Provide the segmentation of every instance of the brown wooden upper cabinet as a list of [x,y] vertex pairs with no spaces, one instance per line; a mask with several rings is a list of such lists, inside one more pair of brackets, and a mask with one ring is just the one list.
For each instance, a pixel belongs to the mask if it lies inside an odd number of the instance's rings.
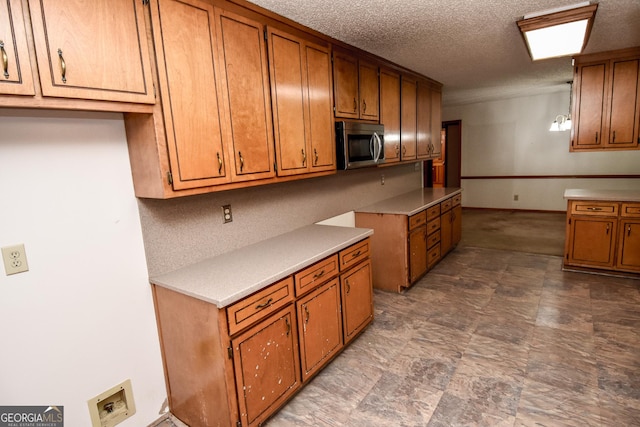
[[335,169],[335,151],[332,100],[331,56],[329,48],[309,42],[280,30],[268,28],[269,60],[276,157],[279,175],[289,175]]
[[0,54],[3,58],[0,79],[0,94],[15,95],[35,95],[28,48],[22,4],[20,0],[9,0],[0,2]]
[[335,117],[379,121],[379,81],[377,65],[366,62],[346,53],[334,51],[333,61],[335,107]]
[[575,60],[573,94],[574,104],[572,114],[575,125],[572,131],[570,151],[639,149],[640,131],[640,47],[615,51],[577,56]]
[[[44,1],[40,0],[28,0],[41,87],[43,96],[111,101],[146,103],[153,104],[155,100],[151,72],[149,51],[146,42],[146,29],[142,2],[135,0],[96,0],[88,2],[81,2],[70,0]],[[18,1],[12,1],[12,8],[16,7]],[[28,65],[28,57],[23,60]]]
[[417,81],[402,75],[401,82],[401,130],[400,145],[401,147],[400,160],[415,160],[417,156]]
[[401,125],[400,106],[401,102],[400,87],[400,74],[386,69],[381,69],[380,74],[380,123],[384,125],[385,159],[385,163],[398,162],[400,159],[400,139]]

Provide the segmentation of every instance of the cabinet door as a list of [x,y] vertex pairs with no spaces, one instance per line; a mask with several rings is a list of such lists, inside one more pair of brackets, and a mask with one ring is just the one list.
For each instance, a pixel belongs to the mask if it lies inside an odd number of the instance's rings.
[[345,344],[352,340],[360,331],[372,321],[373,317],[373,298],[371,268],[371,260],[366,260],[361,264],[341,276],[343,319]]
[[579,81],[578,94],[574,108],[577,113],[575,130],[575,134],[572,138],[572,148],[576,149],[593,148],[603,147],[602,143],[603,111],[605,99],[606,76],[607,68],[606,63],[597,63],[578,67],[577,74],[577,80]]
[[232,340],[236,383],[242,422],[243,426],[257,425],[265,419],[300,386],[298,346],[294,307],[291,305]]
[[431,158],[432,143],[431,108],[431,90],[427,85],[419,81],[417,84],[417,132],[416,136],[417,152],[417,157],[422,159]]
[[230,178],[225,166],[224,142],[229,139],[223,128],[220,119],[219,95],[217,89],[215,55],[216,47],[213,8],[208,4],[195,0],[159,0],[152,3],[151,9],[159,74],[160,95],[163,103],[163,115],[174,189],[178,190],[219,184],[229,182]]
[[441,215],[441,222],[440,226],[441,240],[440,239],[441,255],[445,254],[454,246],[453,239],[453,212],[454,211],[450,210]]
[[401,160],[416,160],[416,82],[408,79],[402,78],[401,83]]
[[409,253],[410,283],[413,283],[427,271],[427,235],[426,226],[422,226],[410,232],[409,237]]
[[384,136],[385,158],[385,163],[396,162],[400,160],[400,116],[401,112],[400,103],[400,75],[386,70],[381,70],[380,75],[380,121],[384,126]]
[[48,96],[129,102],[155,103],[150,67],[150,58],[147,45],[143,6],[139,0],[99,0],[89,1],[67,0],[29,0],[41,87],[44,96]]
[[232,13],[215,8],[218,43],[219,47],[222,91],[225,106],[223,110],[231,133],[233,150],[229,153],[232,160],[230,167],[233,181],[243,181],[275,177],[274,167],[272,118],[267,58],[262,24]]
[[35,95],[29,53],[27,45],[23,11],[21,0],[8,0],[0,2],[0,55],[2,59],[2,68],[0,78],[0,94],[17,95]]
[[442,143],[441,139],[442,121],[442,94],[441,90],[433,89],[432,87],[431,94],[431,147],[430,158],[437,159],[442,157]]
[[609,267],[613,267],[617,219],[609,218],[595,218],[571,217],[570,222],[568,254],[566,256],[567,263],[576,265]]
[[269,63],[271,78],[271,82],[274,128],[278,169],[278,175],[291,175],[308,171],[308,156],[306,124],[308,119],[307,115],[306,66],[304,57],[305,51],[303,41],[291,35],[269,28],[268,36],[269,46]]
[[462,234],[462,207],[459,205],[452,207],[451,213],[452,217],[451,224],[452,224],[451,237],[452,235],[451,242],[452,246],[456,246],[461,240]]
[[625,148],[634,147],[638,145],[638,140],[639,111],[640,108],[638,96],[639,64],[640,60],[630,60],[626,61],[613,61],[611,69],[611,79],[612,83],[609,119],[607,146]]
[[359,64],[359,84],[360,106],[360,118],[362,119],[379,121],[379,86],[378,69],[375,65],[360,61]]
[[308,89],[309,132],[310,146],[308,157],[312,172],[331,170],[336,170],[335,144],[332,90],[331,55],[328,48],[307,43],[305,47],[306,55],[306,69]]
[[617,265],[619,269],[634,271],[640,271],[640,220],[622,220],[621,224],[619,240],[618,246],[619,245]]
[[357,59],[348,55],[340,53],[334,53],[333,69],[334,83],[335,107],[335,116],[347,118],[359,118],[359,105],[358,101],[359,97],[358,90],[358,63]]
[[342,329],[342,315],[340,311],[340,291],[338,279],[335,278],[296,303],[298,318],[298,329],[299,333],[302,375],[303,382],[320,369],[328,360],[332,356],[341,349],[343,344]]

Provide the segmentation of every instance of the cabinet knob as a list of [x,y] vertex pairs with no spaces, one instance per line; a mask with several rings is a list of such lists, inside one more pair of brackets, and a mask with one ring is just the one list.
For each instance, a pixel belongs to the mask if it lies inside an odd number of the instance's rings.
[[2,58],[4,76],[7,80],[9,78],[8,67],[8,56],[5,50],[4,46],[4,42],[0,39],[0,51]]

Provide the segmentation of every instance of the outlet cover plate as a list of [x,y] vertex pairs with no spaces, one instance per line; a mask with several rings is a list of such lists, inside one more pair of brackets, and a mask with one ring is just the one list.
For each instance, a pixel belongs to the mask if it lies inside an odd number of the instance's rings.
[[28,271],[29,270],[26,255],[24,244],[10,246],[1,248],[5,271],[7,276],[10,275]]

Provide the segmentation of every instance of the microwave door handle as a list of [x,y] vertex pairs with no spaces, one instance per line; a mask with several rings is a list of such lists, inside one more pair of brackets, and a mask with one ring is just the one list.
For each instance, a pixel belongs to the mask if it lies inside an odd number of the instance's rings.
[[375,149],[374,144],[375,132],[371,137],[369,143],[369,148],[370,154],[372,158],[375,158]]
[[375,131],[373,134],[372,140],[374,137],[377,141],[377,152],[374,158],[374,162],[376,163],[378,162],[381,155],[382,149],[382,144],[381,139],[377,133]]

